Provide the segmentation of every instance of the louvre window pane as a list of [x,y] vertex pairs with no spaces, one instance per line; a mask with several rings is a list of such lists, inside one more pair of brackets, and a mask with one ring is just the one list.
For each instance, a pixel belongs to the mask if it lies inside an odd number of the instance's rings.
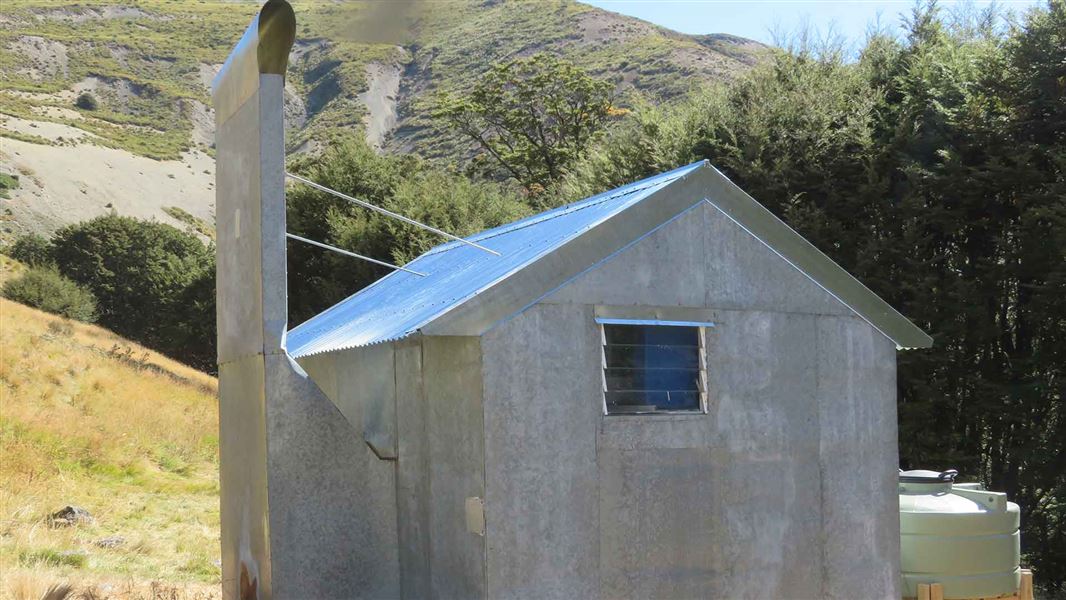
[[692,369],[698,369],[699,365],[698,353],[687,347],[628,345],[614,345],[605,347],[607,364],[613,367],[622,367],[639,368],[649,364],[660,364],[677,368]]
[[691,411],[700,409],[700,393],[692,391],[644,391],[642,392],[607,392],[606,397],[609,414],[666,411]]
[[699,410],[701,406],[700,328],[684,326],[604,324],[604,366],[605,398],[609,414],[644,413],[663,411],[686,411]]
[[647,325],[604,325],[608,345],[623,344],[682,346],[697,347],[699,338],[698,327],[686,327]]
[[658,391],[699,391],[698,384],[698,370],[666,369],[619,369],[607,367],[606,372],[608,390],[625,391],[653,390]]

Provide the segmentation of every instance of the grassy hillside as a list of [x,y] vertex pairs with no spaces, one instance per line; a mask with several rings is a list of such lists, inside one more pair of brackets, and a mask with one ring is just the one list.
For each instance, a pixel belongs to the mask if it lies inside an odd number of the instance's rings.
[[[0,531],[0,598],[36,598],[52,582],[71,582],[81,589],[94,586],[99,597],[215,597],[218,579],[217,380],[130,343],[101,328],[72,322],[5,300],[0,300]],[[96,523],[62,528],[50,527],[47,516],[69,504],[88,509]],[[11,276],[11,265],[5,260],[4,277]]]
[[[225,7],[217,3],[170,3],[152,0],[119,6],[50,0],[35,2],[5,2],[4,18],[0,22],[0,69],[5,79],[5,93],[0,95],[0,111],[7,115],[67,124],[92,134],[94,143],[124,148],[142,155],[160,159],[175,159],[191,147],[193,121],[209,98],[204,83],[211,73],[201,73],[202,65],[212,65],[223,60],[234,39],[255,9],[254,5]],[[96,100],[95,106],[76,102],[82,92]]]
[[[213,117],[208,86],[260,4],[260,0],[213,1],[135,0],[6,0],[0,15],[0,120],[0,176],[17,179],[18,187],[3,186],[8,199],[0,226],[0,243],[28,230],[45,234],[62,225],[113,211],[208,232],[213,226]],[[287,77],[286,113],[290,151],[312,150],[338,135],[361,135],[382,151],[411,152],[455,163],[469,156],[469,146],[429,118],[436,91],[464,88],[494,63],[544,50],[561,54],[600,77],[614,81],[618,103],[669,102],[705,84],[731,78],[755,61],[763,46],[732,36],[688,36],[570,0],[429,0],[405,2],[293,0],[299,27]]]
[[[541,50],[560,52],[595,73],[615,80],[623,96],[632,92],[657,101],[675,97],[704,82],[725,78],[748,65],[760,45],[739,38],[684,35],[570,0],[512,1],[444,0],[398,15],[367,2],[295,2],[300,26],[290,74],[290,124],[294,129],[363,128],[368,105],[399,103],[399,139],[409,144],[425,139],[425,96],[434,89],[462,87],[494,62]],[[172,2],[165,0],[138,0],[122,3],[57,0],[9,0],[0,24],[0,71],[5,79],[5,93],[0,94],[0,111],[10,116],[68,124],[93,134],[94,143],[118,146],[146,156],[173,159],[198,144],[209,144],[208,89],[210,81],[260,2]],[[400,70],[397,90],[374,85],[393,69]],[[44,137],[6,127],[6,136],[41,141]],[[97,106],[76,102],[82,92],[93,96]],[[386,98],[368,98],[370,90]]]

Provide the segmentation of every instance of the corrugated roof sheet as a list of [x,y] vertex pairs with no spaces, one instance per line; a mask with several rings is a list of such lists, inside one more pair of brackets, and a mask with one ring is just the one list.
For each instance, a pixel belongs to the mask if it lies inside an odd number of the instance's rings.
[[648,197],[674,181],[703,166],[701,161],[558,208],[471,236],[467,239],[497,251],[502,256],[495,256],[457,242],[450,242],[433,248],[407,265],[411,269],[426,273],[427,277],[396,271],[291,330],[286,338],[289,355],[297,357],[367,345],[406,337],[431,321],[603,221]]

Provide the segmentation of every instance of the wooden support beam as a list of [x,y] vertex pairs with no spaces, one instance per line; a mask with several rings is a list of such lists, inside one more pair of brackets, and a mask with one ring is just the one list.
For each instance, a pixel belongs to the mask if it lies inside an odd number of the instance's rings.
[[[1035,600],[1034,593],[1033,575],[1031,570],[1025,569],[1021,569],[1021,575],[1019,588],[1015,594],[997,596],[993,598],[971,598],[967,600]],[[937,583],[927,584],[923,583],[917,585],[917,597],[905,598],[902,600],[945,600],[944,593],[943,584]]]
[[1034,600],[1033,577],[1032,571],[1024,568],[1021,572],[1021,581],[1018,595],[1020,600]]

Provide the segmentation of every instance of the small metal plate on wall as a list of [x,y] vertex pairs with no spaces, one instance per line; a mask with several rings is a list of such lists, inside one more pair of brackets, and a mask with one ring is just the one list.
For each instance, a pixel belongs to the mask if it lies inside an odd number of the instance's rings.
[[480,497],[467,497],[465,503],[466,524],[468,532],[484,537],[485,531],[484,502]]

